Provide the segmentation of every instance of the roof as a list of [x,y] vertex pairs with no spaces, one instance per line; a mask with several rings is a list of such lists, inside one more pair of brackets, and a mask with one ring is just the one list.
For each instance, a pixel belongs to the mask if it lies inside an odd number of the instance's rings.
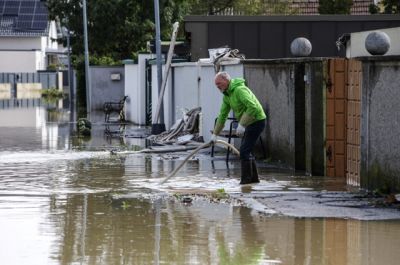
[[44,36],[48,34],[49,29],[48,10],[44,1],[36,0],[0,0],[0,36],[18,36],[29,37]]
[[[293,7],[297,7],[299,11],[299,14],[310,15],[315,15],[319,14],[318,9],[319,5],[319,1],[317,0],[293,0]],[[370,14],[369,9],[370,4],[374,4],[374,0],[353,0],[353,4],[350,10],[350,14],[353,15],[368,15]]]
[[[289,4],[290,8],[295,10],[297,14],[302,15],[318,15],[319,0],[292,0]],[[369,9],[370,4],[374,4],[374,0],[353,0],[353,4],[350,10],[350,14],[353,15],[368,15],[370,14]],[[272,7],[269,11],[273,13],[273,9]],[[277,5],[282,4],[277,1]],[[272,6],[275,3],[271,3]]]

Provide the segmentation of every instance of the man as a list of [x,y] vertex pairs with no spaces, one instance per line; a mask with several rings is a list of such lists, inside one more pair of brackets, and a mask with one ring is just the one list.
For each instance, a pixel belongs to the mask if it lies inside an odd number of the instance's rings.
[[218,118],[211,139],[211,141],[215,143],[217,136],[224,127],[225,122],[231,109],[232,109],[235,117],[238,121],[238,125],[236,132],[238,136],[243,136],[240,148],[241,172],[241,179],[240,184],[257,183],[259,182],[255,160],[251,153],[257,140],[265,127],[266,116],[260,103],[253,93],[245,84],[245,80],[241,78],[232,79],[227,72],[218,72],[215,77],[215,85],[223,95],[223,99]]

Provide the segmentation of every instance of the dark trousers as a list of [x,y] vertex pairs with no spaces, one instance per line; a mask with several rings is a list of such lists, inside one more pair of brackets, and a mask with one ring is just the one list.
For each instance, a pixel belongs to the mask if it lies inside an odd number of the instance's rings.
[[265,119],[258,121],[250,125],[245,128],[244,136],[243,136],[240,148],[240,159],[243,160],[248,160],[252,157],[251,153],[258,139],[265,127]]

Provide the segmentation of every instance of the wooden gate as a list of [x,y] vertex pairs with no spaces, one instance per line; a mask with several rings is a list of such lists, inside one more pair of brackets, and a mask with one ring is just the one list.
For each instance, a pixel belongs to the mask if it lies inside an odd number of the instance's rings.
[[347,150],[346,180],[347,184],[359,186],[360,184],[360,143],[361,139],[360,128],[361,102],[361,91],[362,69],[361,61],[352,60],[348,60],[347,65],[347,104],[347,145],[346,152]]
[[361,98],[361,62],[355,60],[339,59],[331,59],[329,62],[329,76],[325,86],[327,87],[326,100],[326,175],[335,177],[346,178],[347,184],[359,185],[360,151],[360,120]]
[[329,62],[329,77],[326,84],[327,88],[326,98],[327,102],[326,107],[326,172],[327,176],[340,177],[345,177],[345,167],[346,155],[345,151],[346,137],[345,131],[346,103],[345,93],[346,85],[345,87],[346,73],[346,59],[331,59]]

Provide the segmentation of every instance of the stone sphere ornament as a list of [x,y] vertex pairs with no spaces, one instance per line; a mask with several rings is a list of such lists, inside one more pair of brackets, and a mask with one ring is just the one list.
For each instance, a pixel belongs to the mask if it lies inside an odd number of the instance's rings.
[[291,44],[290,49],[293,56],[300,57],[305,57],[310,55],[312,50],[312,46],[310,41],[307,38],[301,37],[294,39]]
[[365,47],[368,52],[372,55],[384,55],[389,50],[390,46],[390,38],[385,32],[379,31],[375,31],[368,34],[365,41]]

